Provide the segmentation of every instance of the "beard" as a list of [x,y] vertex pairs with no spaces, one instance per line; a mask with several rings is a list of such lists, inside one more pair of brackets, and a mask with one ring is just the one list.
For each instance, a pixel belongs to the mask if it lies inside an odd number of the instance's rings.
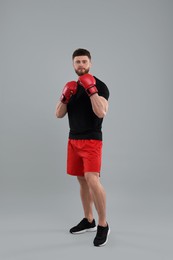
[[88,73],[89,72],[89,68],[85,69],[81,69],[75,70],[76,74],[79,76],[81,76]]

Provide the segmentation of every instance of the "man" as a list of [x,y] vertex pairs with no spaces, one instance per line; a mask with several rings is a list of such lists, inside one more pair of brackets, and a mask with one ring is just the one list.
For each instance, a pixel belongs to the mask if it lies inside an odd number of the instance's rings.
[[[109,225],[106,220],[106,195],[103,187],[100,182],[100,174],[102,154],[102,125],[103,119],[108,110],[108,105],[109,91],[106,85],[100,80],[89,73],[92,64],[91,61],[91,56],[89,51],[85,49],[76,49],[72,56],[73,66],[75,71],[78,76],[77,82],[73,81],[67,82],[63,89],[62,94],[56,108],[56,117],[61,118],[68,114],[69,124],[70,130],[69,134],[67,158],[67,173],[74,176],[77,176],[80,186],[80,194],[84,212],[84,217],[79,224],[70,229],[70,233],[77,234],[89,231],[97,231],[95,238],[93,242],[95,246],[101,246],[106,245],[110,231]],[[94,203],[98,216],[98,225],[96,228],[96,225],[92,209],[93,203]]]

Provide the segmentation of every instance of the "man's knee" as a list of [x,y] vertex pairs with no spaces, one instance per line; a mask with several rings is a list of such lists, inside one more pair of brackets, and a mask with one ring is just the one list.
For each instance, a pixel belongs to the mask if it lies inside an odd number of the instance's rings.
[[87,184],[86,180],[84,176],[78,176],[77,178],[80,184],[80,185],[84,186],[82,185],[87,185]]
[[85,178],[85,179],[89,187],[91,187],[97,184],[99,180],[99,173],[97,172],[87,172],[84,174]]

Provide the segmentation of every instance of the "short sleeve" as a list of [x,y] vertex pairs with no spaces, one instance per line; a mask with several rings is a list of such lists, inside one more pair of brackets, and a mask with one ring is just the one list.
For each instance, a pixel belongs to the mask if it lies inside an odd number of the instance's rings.
[[107,101],[109,98],[110,93],[108,88],[105,83],[101,81],[96,78],[96,86],[98,90],[98,94],[99,96],[103,96]]

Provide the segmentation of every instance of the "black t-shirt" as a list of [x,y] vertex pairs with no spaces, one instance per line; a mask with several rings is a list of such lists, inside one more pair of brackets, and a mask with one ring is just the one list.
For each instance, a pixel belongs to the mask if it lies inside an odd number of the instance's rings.
[[[90,97],[87,94],[85,90],[82,86],[78,84],[77,93],[73,96],[71,98],[68,104],[67,105],[67,109],[70,129],[69,136],[70,139],[93,139],[102,140],[102,126],[103,118],[98,118],[92,109]],[[94,77],[96,81],[96,86],[98,90],[98,95],[103,97],[108,100],[109,96],[109,91],[106,85],[101,81],[98,78]]]

